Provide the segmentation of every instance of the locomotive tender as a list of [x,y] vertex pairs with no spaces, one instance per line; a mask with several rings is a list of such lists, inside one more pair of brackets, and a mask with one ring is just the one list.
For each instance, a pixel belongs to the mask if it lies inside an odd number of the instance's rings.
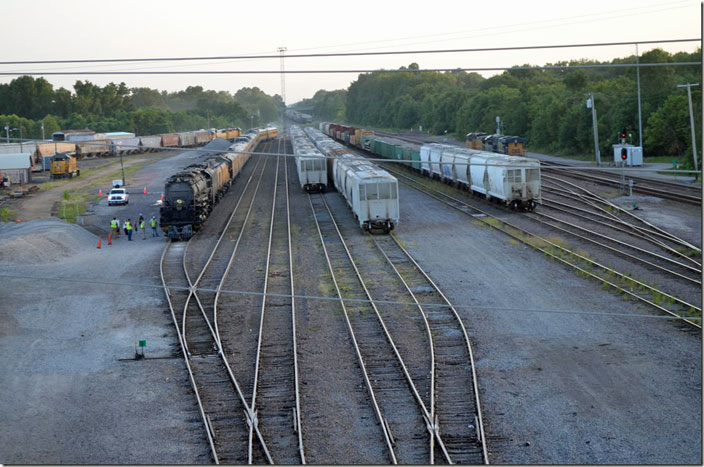
[[237,137],[233,143],[221,138],[215,139],[203,148],[212,151],[223,151],[208,156],[201,162],[190,165],[172,176],[166,181],[163,204],[160,210],[160,226],[171,240],[188,239],[198,230],[241,171],[253,151],[260,142],[276,137],[277,132],[270,129],[251,129],[243,136]]

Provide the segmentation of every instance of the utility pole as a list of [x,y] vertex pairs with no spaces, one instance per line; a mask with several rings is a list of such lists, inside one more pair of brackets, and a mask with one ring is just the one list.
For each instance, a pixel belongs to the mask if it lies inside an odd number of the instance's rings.
[[45,134],[44,123],[42,120],[41,124],[42,138],[43,141],[45,138]]
[[281,90],[282,102],[283,106],[281,110],[281,118],[283,130],[282,133],[286,133],[285,117],[284,115],[286,107],[285,81],[285,75],[284,56],[287,49],[286,47],[278,47],[277,49],[280,54],[281,83]]
[[637,81],[638,103],[638,116],[639,132],[638,130],[639,136],[639,145],[641,148],[641,155],[643,150],[643,141],[642,134],[643,136],[642,127],[641,104],[641,89],[640,84],[639,61],[639,57],[638,44],[636,43],[636,47]]
[[598,133],[597,116],[594,97],[594,93],[589,93],[590,98],[587,102],[587,108],[591,108],[592,112],[594,138],[595,151],[597,166],[600,166],[601,162],[600,155]]
[[[688,83],[689,84],[677,85],[678,88],[686,87],[687,89],[689,105],[689,111],[691,132],[692,144],[694,167],[695,171],[698,171],[698,163],[696,145],[695,124],[693,116],[692,100],[691,95],[691,86],[699,86],[699,83],[692,84]],[[698,176],[695,172],[695,180]]]
[[4,128],[6,132],[6,141],[8,145],[10,143],[9,134],[9,126],[7,123],[4,127]]

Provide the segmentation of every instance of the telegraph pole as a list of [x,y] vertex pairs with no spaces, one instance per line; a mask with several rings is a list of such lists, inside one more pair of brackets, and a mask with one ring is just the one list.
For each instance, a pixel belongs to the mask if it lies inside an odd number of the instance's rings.
[[[699,83],[692,84],[688,83],[689,84],[677,85],[678,88],[686,87],[688,95],[689,107],[690,125],[691,131],[692,145],[694,166],[695,172],[698,170],[698,164],[696,144],[695,126],[695,122],[693,117],[693,113],[691,93],[691,86],[699,86]],[[695,179],[699,176],[695,173]]]
[[591,108],[592,112],[594,139],[595,152],[596,158],[597,166],[600,166],[601,162],[599,146],[598,131],[597,120],[597,116],[594,97],[594,93],[589,93],[590,98],[587,102],[587,108]]
[[286,101],[285,86],[285,76],[284,55],[287,48],[285,47],[278,47],[277,49],[280,54],[281,81],[281,93],[283,105],[282,111],[281,118],[283,129],[282,133],[286,133],[285,118]]
[[640,82],[639,61],[639,57],[638,44],[636,43],[636,60],[637,68],[636,66],[637,74],[637,81],[638,103],[638,114],[639,132],[638,130],[639,136],[639,146],[641,147],[641,151],[643,151],[642,125],[641,106],[641,91]]

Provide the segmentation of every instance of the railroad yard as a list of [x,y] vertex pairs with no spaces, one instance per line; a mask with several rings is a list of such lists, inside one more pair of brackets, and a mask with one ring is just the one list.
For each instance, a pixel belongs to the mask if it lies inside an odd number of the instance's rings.
[[[111,218],[158,218],[168,177],[205,156],[202,150],[156,153],[129,176],[130,204],[110,207],[103,196],[73,225],[40,213],[52,212],[30,195],[14,204],[21,222],[0,224],[0,274],[4,283],[0,311],[0,350],[5,354],[0,459],[3,463],[151,463],[480,464],[698,464],[702,457],[701,249],[702,245],[701,184],[638,180],[631,197],[573,167],[541,166],[542,202],[534,211],[512,210],[392,162],[375,161],[398,180],[400,219],[391,234],[370,234],[361,229],[344,197],[335,189],[309,194],[301,189],[291,141],[281,135],[260,143],[197,234],[187,241],[169,241],[162,231],[108,238]],[[377,157],[361,149],[349,148],[358,157]]]

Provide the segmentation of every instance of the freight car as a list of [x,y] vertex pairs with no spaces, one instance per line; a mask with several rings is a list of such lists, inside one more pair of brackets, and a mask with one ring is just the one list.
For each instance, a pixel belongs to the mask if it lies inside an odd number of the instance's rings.
[[237,138],[233,144],[223,138],[216,139],[204,147],[209,151],[207,157],[201,162],[189,166],[169,178],[165,184],[163,205],[160,210],[160,224],[163,231],[173,240],[190,238],[199,229],[240,172],[252,152],[260,142],[265,140],[268,134],[266,129],[254,129],[247,132],[246,136]]
[[291,126],[289,130],[294,153],[299,180],[302,188],[307,192],[324,192],[327,187],[328,179],[327,166],[325,156],[316,148],[314,143],[309,139],[301,128],[297,126]]
[[335,188],[342,194],[362,229],[371,232],[379,231],[388,233],[395,228],[399,221],[398,183],[396,178],[369,161],[362,160],[346,151],[344,147],[325,136],[318,130],[311,128],[305,128],[306,134],[315,141],[316,145],[332,164],[332,175]]
[[[540,164],[538,160],[515,155],[501,154],[482,150],[437,143],[419,145],[396,139],[367,134],[362,136],[358,146],[380,157],[408,161],[411,168],[427,176],[461,188],[513,208],[531,211],[541,202]],[[359,130],[347,126],[328,123],[323,123],[319,126],[330,135],[337,134],[337,139],[344,139],[346,134]],[[516,143],[516,137],[502,137],[505,151],[511,151],[510,145]],[[474,134],[472,141],[483,141],[490,135]]]

